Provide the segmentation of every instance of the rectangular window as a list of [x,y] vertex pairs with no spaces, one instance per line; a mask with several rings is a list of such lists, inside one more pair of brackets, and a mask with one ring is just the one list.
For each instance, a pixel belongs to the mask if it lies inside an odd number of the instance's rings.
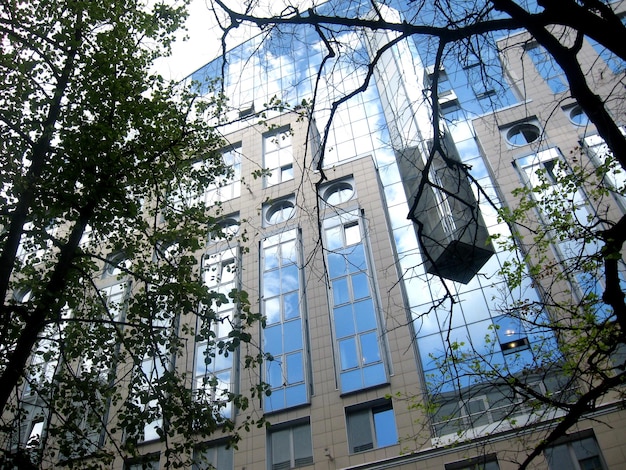
[[499,466],[495,454],[486,455],[466,460],[450,463],[445,464],[445,470],[499,470]]
[[130,392],[133,403],[140,409],[142,424],[138,425],[132,429],[127,429],[127,438],[139,442],[144,442],[160,439],[159,435],[164,425],[160,401],[166,397],[161,385],[165,373],[174,366],[174,359],[168,347],[177,324],[172,318],[161,314],[150,319],[150,329],[153,336],[153,342],[145,354],[141,363],[134,371]]
[[510,316],[500,316],[494,319],[494,323],[496,327],[496,332],[499,342],[503,354],[509,354],[518,352],[521,350],[529,348],[529,343],[526,332],[521,319]]
[[220,408],[223,417],[231,418],[232,412],[231,405],[228,398],[228,394],[234,391],[235,376],[237,360],[236,351],[231,351],[226,347],[219,347],[220,344],[227,345],[230,340],[229,335],[233,328],[233,324],[236,320],[236,304],[228,297],[230,292],[239,287],[238,276],[238,258],[236,249],[228,249],[205,257],[203,263],[203,283],[210,289],[223,297],[210,306],[201,306],[202,313],[198,317],[196,333],[196,343],[194,375],[194,388],[196,400],[216,405]]
[[535,44],[525,49],[527,54],[528,54],[540,75],[546,82],[554,94],[566,91],[569,88],[567,80],[563,71],[559,65],[555,61],[553,57],[541,46]]
[[[592,226],[597,220],[591,210],[586,196],[581,189],[571,189],[573,179],[568,179],[571,175],[558,148],[551,148],[532,155],[517,159],[515,163],[528,187],[535,188],[532,195],[539,201],[538,208],[546,223],[551,223],[555,213],[557,224],[560,213],[571,213],[575,219],[576,223],[582,226]],[[581,257],[589,257],[600,248],[594,243],[583,239],[575,238],[568,239],[562,237],[554,242],[556,252],[572,281],[576,283],[581,298],[590,294],[601,297],[603,291],[602,277],[579,271]],[[608,314],[608,310],[601,315]]]
[[372,271],[366,260],[365,242],[360,221],[356,213],[339,216],[324,220],[324,231],[327,254],[327,262],[331,286],[331,300],[336,351],[338,359],[339,373],[342,393],[349,392],[387,382],[387,378],[380,341],[381,334],[379,325],[376,302],[372,289]]
[[301,286],[299,262],[299,243],[297,230],[293,229],[283,233],[264,239],[261,246],[262,266],[262,312],[266,320],[266,326],[263,330],[263,351],[273,358],[265,363],[265,381],[270,385],[271,395],[264,399],[264,410],[268,412],[302,404],[308,401],[307,383],[308,379],[306,350],[305,345],[305,321],[302,300],[304,296]]
[[293,157],[291,131],[287,129],[265,136],[263,147],[264,167],[268,170],[269,174],[265,176],[265,186],[268,187],[293,179],[294,175],[293,170]]
[[154,388],[156,384],[163,375],[167,367],[160,356],[156,355],[154,356],[148,355],[143,360],[140,367],[136,372],[134,392],[134,399],[136,404],[142,408],[143,425],[137,434],[133,436],[139,442],[144,442],[159,439],[158,429],[162,429],[163,425],[163,421],[161,409],[158,398],[154,396]]
[[599,447],[592,430],[587,430],[569,436],[545,450],[545,456],[550,470],[570,469],[573,470],[606,470],[606,466]]
[[225,444],[212,444],[195,448],[193,452],[193,463],[192,470],[208,470],[212,469],[227,470],[233,470],[234,466],[233,448],[229,447]]
[[220,177],[213,174],[212,161],[209,165],[205,160],[199,160],[192,163],[190,173],[179,181],[170,195],[170,206],[175,210],[181,210],[187,207],[198,206],[211,206],[216,203],[223,202],[239,197],[241,190],[241,146],[237,145],[223,151],[221,157],[224,170]]
[[205,194],[205,200],[207,205],[211,205],[217,202],[225,202],[236,198],[241,195],[241,146],[236,146],[222,152],[222,158],[224,166],[226,170],[224,174],[213,183],[209,185]]
[[125,463],[124,468],[126,470],[159,470],[160,462],[159,463],[160,458],[159,454],[153,455],[148,456],[130,461]]
[[292,469],[313,464],[313,454],[310,424],[307,419],[305,423],[301,421],[294,424],[283,424],[271,427],[268,434],[268,450],[269,456],[268,461],[270,470]]
[[[587,39],[601,59],[603,60],[614,74],[620,74],[626,70],[626,63],[619,57],[600,44],[592,38],[587,37]],[[620,17],[621,22],[626,25],[626,15]]]
[[378,448],[394,445],[398,443],[398,439],[394,415],[391,401],[387,400],[383,400],[370,405],[360,405],[346,409],[346,414],[349,448],[351,453],[356,453]]

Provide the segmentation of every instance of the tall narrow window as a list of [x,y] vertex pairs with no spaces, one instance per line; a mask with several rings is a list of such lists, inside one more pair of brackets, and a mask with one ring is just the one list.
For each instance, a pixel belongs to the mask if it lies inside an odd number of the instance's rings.
[[[596,52],[600,57],[606,63],[610,69],[614,74],[619,74],[623,73],[626,69],[626,62],[609,50],[590,37],[586,37]],[[621,22],[626,25],[626,15],[622,15],[620,18]]]
[[222,152],[222,159],[225,170],[224,174],[214,182],[207,187],[204,197],[205,203],[209,205],[219,202],[224,202],[239,197],[241,193],[241,145],[234,146]]
[[564,73],[560,66],[555,61],[551,55],[542,47],[536,44],[533,44],[526,48],[526,52],[533,62],[539,74],[546,82],[554,94],[566,91],[569,87]]
[[293,179],[294,175],[293,170],[293,163],[292,140],[290,130],[286,129],[265,136],[263,149],[264,155],[264,167],[270,172],[265,178],[265,186],[268,187]]
[[241,186],[241,146],[237,145],[224,150],[221,155],[223,170],[221,175],[215,176],[212,162],[208,162],[204,160],[198,160],[192,163],[189,174],[177,181],[170,195],[170,206],[175,210],[181,210],[187,207],[198,206],[210,206],[216,203],[230,200],[240,196]]
[[301,286],[299,262],[299,243],[297,230],[294,229],[262,240],[262,312],[266,319],[266,326],[263,331],[263,350],[272,356],[272,360],[265,362],[265,381],[270,385],[271,395],[265,398],[264,403],[265,411],[274,411],[308,402],[305,337],[305,321],[302,301],[304,297]]
[[[228,296],[231,291],[238,288],[238,281],[237,270],[238,263],[237,250],[229,249],[205,257],[203,268],[203,283],[210,289],[223,297],[211,306],[201,307],[202,311],[197,323],[194,377],[194,389],[197,400],[217,407],[222,415],[228,418],[232,417],[231,405],[228,399],[228,394],[233,392],[235,380],[236,351],[231,351],[225,346],[229,341],[229,335],[233,328],[233,323],[236,319],[235,311],[236,305]],[[224,298],[229,300],[224,303]]]
[[366,252],[361,223],[357,213],[353,213],[324,220],[325,243],[328,250],[327,260],[332,289],[331,301],[341,389],[344,393],[383,383],[387,380],[380,340],[381,333],[379,326],[376,304],[372,291],[372,271],[366,260]]

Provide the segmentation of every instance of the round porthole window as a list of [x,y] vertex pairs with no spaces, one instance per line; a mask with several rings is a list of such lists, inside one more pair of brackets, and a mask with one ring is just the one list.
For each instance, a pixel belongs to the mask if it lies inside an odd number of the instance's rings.
[[235,219],[229,218],[224,220],[218,224],[220,229],[224,235],[224,238],[232,237],[236,235],[239,230],[239,222]]
[[569,118],[572,123],[578,126],[585,126],[589,124],[589,119],[585,113],[580,106],[577,105],[569,110]]
[[292,218],[295,213],[295,206],[291,201],[285,200],[276,203],[269,207],[266,213],[266,221],[270,224],[274,225],[283,222]]
[[517,146],[522,146],[534,142],[540,138],[540,128],[534,124],[528,123],[520,123],[512,127],[507,131],[506,136],[507,141],[512,145]]
[[323,194],[323,198],[325,202],[331,205],[336,205],[347,201],[351,199],[354,195],[354,190],[351,184],[346,181],[331,185]]

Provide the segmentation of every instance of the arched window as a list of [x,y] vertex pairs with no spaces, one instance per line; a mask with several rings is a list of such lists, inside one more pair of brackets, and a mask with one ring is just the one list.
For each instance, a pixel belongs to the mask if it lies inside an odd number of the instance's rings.
[[535,124],[527,122],[520,123],[513,126],[506,131],[506,138],[507,142],[514,146],[522,146],[537,141],[541,134],[540,128]]
[[292,200],[286,199],[277,202],[271,205],[266,209],[265,214],[265,221],[270,225],[274,225],[285,221],[290,219],[294,216],[295,212],[295,206]]
[[353,184],[349,181],[344,181],[346,180],[335,183],[332,184],[323,191],[322,197],[325,202],[330,205],[337,205],[346,202],[353,198],[354,194],[354,189]]
[[585,126],[589,124],[589,118],[579,105],[577,105],[569,109],[569,118],[572,123],[576,125],[581,127]]

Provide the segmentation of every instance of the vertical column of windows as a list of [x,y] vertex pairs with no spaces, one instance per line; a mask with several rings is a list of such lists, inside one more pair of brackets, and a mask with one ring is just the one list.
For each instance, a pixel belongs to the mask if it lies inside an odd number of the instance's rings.
[[[199,206],[211,206],[219,202],[224,202],[239,197],[241,192],[241,146],[234,146],[222,152],[221,157],[225,172],[220,176],[216,177],[211,174],[207,175],[207,171],[211,170],[206,160],[198,160],[191,164],[191,172],[179,182],[177,188],[170,194],[170,205],[177,210],[181,210],[186,207]],[[210,175],[210,183],[207,184],[207,180]]]
[[265,398],[265,411],[273,411],[308,402],[305,348],[304,312],[300,300],[303,296],[299,270],[299,243],[296,228],[262,240],[262,311],[266,319],[266,326],[263,332],[263,352],[271,354],[273,360],[266,361],[265,380],[270,385],[271,395]]
[[219,202],[224,202],[239,197],[241,192],[241,147],[237,146],[222,152],[222,158],[226,171],[224,175],[208,186],[203,198],[205,203],[209,205]]
[[563,71],[553,58],[543,47],[536,45],[526,48],[526,52],[533,62],[539,74],[546,82],[554,94],[566,91],[568,88],[567,80]]
[[[229,340],[229,334],[232,330],[235,319],[235,311],[236,305],[231,301],[226,302],[221,301],[214,304],[212,314],[208,316],[202,315],[198,320],[197,326],[194,377],[194,388],[197,400],[215,405],[219,408],[221,415],[228,418],[232,417],[231,405],[228,400],[228,394],[234,391],[235,375],[235,353],[223,347]],[[206,257],[203,268],[203,283],[213,291],[227,298],[230,291],[238,288],[237,276],[238,258],[236,249],[228,249]]]
[[[521,158],[516,161],[524,179],[529,186],[536,189],[533,193],[538,199],[542,216],[549,220],[554,212],[554,198],[562,198],[563,192],[569,191],[560,183],[566,179],[568,174],[562,157],[558,149],[551,148],[530,156]],[[581,240],[574,238],[559,238],[555,243],[563,265],[567,271],[569,263],[573,265],[573,269],[570,273],[577,283],[580,293],[583,297],[591,293],[598,298],[602,296],[603,289],[600,272],[595,274],[581,271],[579,267],[581,256],[589,257],[598,250],[593,241]],[[572,206],[570,210],[578,224],[586,225],[594,220],[585,195],[581,190],[576,190],[569,200]]]
[[348,392],[387,382],[387,377],[384,365],[380,339],[381,334],[378,323],[375,300],[372,291],[370,281],[372,274],[366,259],[366,251],[359,218],[356,214],[347,215],[324,220],[324,232],[326,244],[329,251],[327,256],[329,275],[332,287],[332,312],[341,387],[342,392]]
[[290,180],[294,178],[293,166],[292,138],[289,130],[283,130],[264,137],[263,149],[264,155],[264,166],[269,172],[265,179],[265,183],[266,187],[272,186],[282,182]]

